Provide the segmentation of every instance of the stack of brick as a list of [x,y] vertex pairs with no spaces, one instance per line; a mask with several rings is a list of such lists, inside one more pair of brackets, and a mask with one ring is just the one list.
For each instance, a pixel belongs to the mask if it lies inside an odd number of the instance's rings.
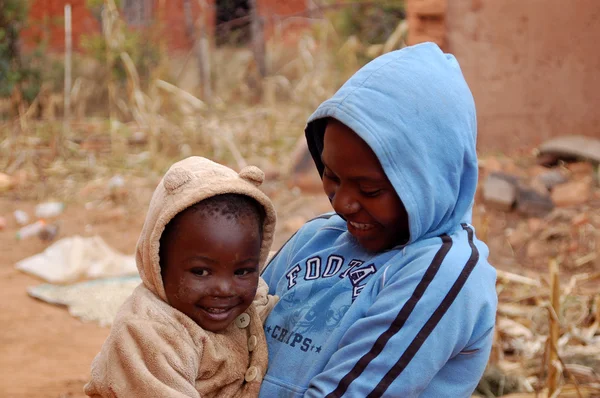
[[438,44],[443,50],[446,46],[447,24],[447,0],[407,0],[406,6],[408,25],[408,44],[415,44],[428,41]]

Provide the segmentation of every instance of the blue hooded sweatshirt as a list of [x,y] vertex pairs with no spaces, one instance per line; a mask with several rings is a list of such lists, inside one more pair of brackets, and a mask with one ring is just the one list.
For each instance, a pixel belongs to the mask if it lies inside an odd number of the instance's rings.
[[319,172],[324,173],[320,157],[327,118],[335,118],[356,132],[372,149],[408,212],[410,237],[407,243],[379,253],[371,253],[360,247],[349,233],[345,220],[333,213],[309,221],[283,246],[262,275],[270,287],[270,293],[280,295],[280,300],[264,324],[269,350],[269,367],[261,389],[260,397],[470,397],[485,368],[491,349],[497,302],[494,268],[487,261],[488,247],[477,239],[470,223],[472,205],[477,184],[476,121],[474,101],[455,58],[442,52],[435,44],[425,43],[383,55],[366,65],[347,81],[333,97],[322,104],[309,119],[306,130],[307,141]]

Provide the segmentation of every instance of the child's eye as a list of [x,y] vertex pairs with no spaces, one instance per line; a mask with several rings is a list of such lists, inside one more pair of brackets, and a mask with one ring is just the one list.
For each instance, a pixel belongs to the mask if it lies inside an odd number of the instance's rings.
[[323,177],[335,182],[339,182],[339,178],[337,176],[327,169],[325,169],[323,173]]
[[208,276],[209,272],[208,270],[200,268],[195,268],[191,270],[192,273],[197,276]]
[[361,194],[367,197],[375,197],[379,195],[382,191],[381,189],[371,190],[361,189]]
[[256,268],[243,268],[235,271],[235,275],[239,276],[243,276],[248,275],[252,273],[256,272]]

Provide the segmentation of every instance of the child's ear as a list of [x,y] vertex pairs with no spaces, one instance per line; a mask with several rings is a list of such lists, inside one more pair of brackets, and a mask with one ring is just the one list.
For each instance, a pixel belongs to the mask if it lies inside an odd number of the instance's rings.
[[168,193],[172,193],[180,187],[188,182],[192,179],[192,175],[188,170],[181,168],[176,168],[169,170],[163,179],[163,184],[165,188]]
[[245,166],[239,173],[240,178],[241,178],[254,185],[258,187],[263,183],[265,177],[264,172],[255,166]]

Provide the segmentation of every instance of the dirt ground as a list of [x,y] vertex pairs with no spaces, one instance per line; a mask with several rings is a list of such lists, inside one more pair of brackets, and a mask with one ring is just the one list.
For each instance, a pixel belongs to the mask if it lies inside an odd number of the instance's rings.
[[[82,390],[88,377],[91,362],[110,330],[93,323],[85,323],[69,315],[66,309],[39,301],[28,296],[25,289],[44,282],[14,269],[14,265],[17,261],[42,251],[50,244],[35,238],[19,241],[15,240],[15,233],[18,229],[12,213],[19,208],[32,215],[37,202],[32,199],[21,200],[14,196],[0,196],[0,215],[5,217],[7,222],[6,229],[0,231],[0,362],[0,397],[37,397],[41,398],[84,397]],[[133,253],[155,182],[151,181],[129,193],[128,199],[122,203],[90,201],[85,192],[80,190],[73,202],[68,202],[65,211],[59,216],[60,230],[59,238],[79,234],[84,236],[99,235],[112,247],[126,254]],[[306,219],[328,210],[329,205],[323,195],[304,195],[279,185],[264,188],[273,199],[280,214],[274,248],[278,248]],[[532,276],[546,272],[545,264],[541,268],[525,261],[515,261],[516,255],[511,248],[507,248],[504,230],[519,223],[519,217],[513,214],[493,213],[488,212],[489,218],[485,231],[477,231],[485,234],[491,250],[491,261],[497,268]],[[595,265],[578,271],[595,271]]]
[[[36,238],[16,242],[14,235],[17,228],[12,217],[7,217],[8,227],[0,233],[0,244],[2,255],[0,262],[0,345],[0,397],[77,397],[84,396],[82,389],[89,374],[90,363],[110,330],[90,323],[84,323],[73,317],[63,308],[37,301],[26,294],[26,288],[44,282],[16,270],[13,266],[15,262],[44,250],[49,245]],[[94,216],[81,205],[69,206],[60,218],[62,222],[60,236],[99,234],[112,247],[126,253],[132,253],[143,221],[143,215],[133,215],[111,223],[98,224],[86,231],[86,225],[91,225]],[[10,214],[18,208],[33,214],[34,202],[16,202],[1,198],[0,205],[3,214]]]

